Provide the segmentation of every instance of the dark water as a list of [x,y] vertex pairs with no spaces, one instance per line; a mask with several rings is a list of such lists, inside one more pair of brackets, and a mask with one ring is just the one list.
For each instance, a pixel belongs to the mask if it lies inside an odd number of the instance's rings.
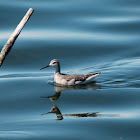
[[[35,11],[18,38],[0,70],[0,139],[3,140],[23,139],[36,140],[79,140],[139,140],[140,136],[139,132],[140,128],[140,42],[140,1],[132,0],[69,0],[19,0],[4,0],[0,2],[0,48],[2,48],[15,28],[26,12],[31,6]],[[50,60],[55,58],[60,60],[63,73],[77,73],[81,74],[97,72],[102,72],[102,74],[96,78],[96,82],[87,85],[67,88],[53,86],[53,69],[49,68],[43,71],[38,70],[42,67],[48,64]],[[53,106],[57,107],[60,116],[56,116],[56,112],[47,114],[43,114],[50,111]],[[85,116],[72,115],[75,114],[85,114],[91,112],[100,112],[95,115]]]

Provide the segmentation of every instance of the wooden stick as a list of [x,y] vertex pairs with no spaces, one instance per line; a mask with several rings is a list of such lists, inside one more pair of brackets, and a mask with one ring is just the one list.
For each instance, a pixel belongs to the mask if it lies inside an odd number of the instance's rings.
[[7,42],[2,49],[0,53],[0,67],[2,65],[4,60],[8,54],[12,47],[15,41],[19,35],[22,29],[32,14],[34,10],[32,9],[34,8],[30,8],[27,12],[26,14],[18,25],[15,30],[10,37]]

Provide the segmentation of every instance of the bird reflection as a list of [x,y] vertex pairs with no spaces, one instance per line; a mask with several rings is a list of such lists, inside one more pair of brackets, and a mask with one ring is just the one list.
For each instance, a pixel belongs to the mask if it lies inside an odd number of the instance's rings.
[[61,94],[61,92],[56,92],[55,90],[55,94],[51,96],[41,96],[41,98],[48,98],[53,102],[58,100]]
[[51,113],[55,113],[57,117],[57,120],[63,120],[63,116],[60,111],[58,107],[55,105],[54,104],[51,108],[51,109],[48,113],[40,114],[43,115]]
[[54,88],[55,94],[51,96],[40,96],[43,98],[49,98],[52,102],[53,100],[53,102],[58,100],[60,96],[62,91],[69,90],[78,90],[82,89],[93,90],[99,89],[102,87],[99,85],[95,83],[97,82],[94,81],[88,84],[82,85],[71,86],[68,86],[54,85]]
[[91,112],[85,113],[71,114],[66,114],[62,115],[60,110],[59,109],[56,105],[54,105],[50,108],[52,109],[47,113],[41,114],[43,115],[51,113],[55,113],[57,117],[57,120],[63,120],[63,116],[77,117],[97,117],[97,116],[99,112]]

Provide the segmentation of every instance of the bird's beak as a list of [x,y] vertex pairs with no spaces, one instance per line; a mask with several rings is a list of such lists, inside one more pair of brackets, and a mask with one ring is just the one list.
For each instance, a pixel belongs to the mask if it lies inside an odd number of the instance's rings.
[[48,66],[50,65],[46,66],[40,69],[40,70],[44,69],[51,66]]
[[44,115],[51,113],[52,112],[49,112],[41,114],[41,116]]

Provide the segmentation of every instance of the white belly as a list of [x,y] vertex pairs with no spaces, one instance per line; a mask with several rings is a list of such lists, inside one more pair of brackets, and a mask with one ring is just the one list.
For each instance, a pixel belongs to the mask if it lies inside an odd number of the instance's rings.
[[67,85],[67,81],[64,79],[62,79],[61,75],[58,73],[57,72],[54,76],[54,82],[58,84],[65,85]]

